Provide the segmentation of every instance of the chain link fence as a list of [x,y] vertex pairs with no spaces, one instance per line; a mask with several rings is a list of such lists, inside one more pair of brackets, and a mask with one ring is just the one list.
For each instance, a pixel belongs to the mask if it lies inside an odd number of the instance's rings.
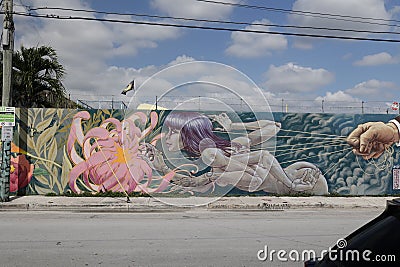
[[[78,99],[75,103],[86,109],[117,109],[138,108],[139,104],[141,108],[180,110],[215,111],[227,111],[227,108],[239,112],[258,111],[256,112],[269,111],[265,101],[257,101],[247,102],[239,98],[218,98],[218,101],[210,101],[210,98],[198,96],[169,96],[161,98],[157,96],[149,96],[140,101],[134,99],[124,100],[88,100]],[[285,99],[267,99],[267,102],[272,112],[292,113],[339,113],[362,114],[399,114],[399,109],[392,105],[393,101],[361,101],[357,102],[351,101],[305,100]]]
[[96,100],[98,101],[90,100],[84,100],[78,99],[77,102],[77,104],[85,109],[126,109],[128,108],[127,104],[123,101],[116,101],[110,100],[112,101],[102,100]]

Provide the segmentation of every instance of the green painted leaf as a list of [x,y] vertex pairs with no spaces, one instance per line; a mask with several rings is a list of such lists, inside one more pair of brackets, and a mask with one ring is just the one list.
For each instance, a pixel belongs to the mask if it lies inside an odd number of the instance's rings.
[[52,118],[56,112],[57,109],[49,108],[47,109],[45,109],[45,117],[51,116]]
[[56,159],[58,150],[57,149],[57,143],[55,139],[53,139],[50,141],[50,145],[48,145],[48,160],[52,161],[56,161],[54,160]]
[[35,191],[40,195],[45,195],[51,193],[55,193],[54,191],[48,188],[44,188],[37,186],[35,186]]
[[46,176],[42,175],[36,175],[34,176],[37,181],[44,185],[48,185],[48,186],[50,185],[50,181],[49,180]]
[[69,182],[69,175],[72,168],[72,165],[69,159],[65,149],[63,149],[64,153],[63,160],[61,178],[61,184],[64,190],[66,190],[67,187]]
[[45,130],[50,124],[53,118],[52,116],[51,116],[40,122],[36,125],[34,125],[34,126],[38,132],[41,132]]
[[46,170],[35,166],[35,168],[33,174],[35,176],[43,175],[44,176],[49,175],[48,171]]
[[45,130],[37,139],[36,144],[40,151],[44,151],[46,144],[47,143],[53,138],[57,130],[57,126],[55,125]]

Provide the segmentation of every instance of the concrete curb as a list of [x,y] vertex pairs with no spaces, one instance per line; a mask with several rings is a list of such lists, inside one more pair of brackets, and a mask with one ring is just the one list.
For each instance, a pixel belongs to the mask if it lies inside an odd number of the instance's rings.
[[364,208],[385,209],[387,200],[393,199],[393,197],[270,197],[266,196],[260,197],[225,197],[215,200],[211,198],[201,198],[197,197],[187,198],[172,198],[156,199],[148,197],[131,198],[131,203],[127,203],[125,198],[93,197],[57,197],[35,196],[14,197],[8,202],[0,202],[0,211],[60,211],[83,212],[173,212],[193,210],[202,210],[217,211],[221,210],[230,211],[282,211],[296,209],[318,209],[322,208],[341,209]]

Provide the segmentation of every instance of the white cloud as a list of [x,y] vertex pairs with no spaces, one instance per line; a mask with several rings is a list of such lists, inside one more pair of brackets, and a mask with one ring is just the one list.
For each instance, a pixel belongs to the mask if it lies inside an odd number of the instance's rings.
[[400,62],[399,58],[394,57],[390,54],[386,52],[382,52],[382,53],[364,56],[361,60],[354,62],[354,65],[359,66],[372,66],[390,64],[395,64]]
[[324,106],[324,112],[343,113],[341,112],[350,113],[358,112],[360,113],[364,112],[371,113],[381,113],[390,111],[388,103],[384,103],[384,101],[391,100],[395,101],[400,92],[400,88],[391,82],[372,79],[358,84],[352,88],[335,92],[328,92],[323,96],[316,97],[315,100],[322,106]]
[[[131,80],[134,70],[121,68],[114,69],[107,65],[107,60],[123,57],[127,60],[134,57],[141,49],[149,49],[157,47],[164,40],[177,39],[180,35],[180,30],[175,28],[140,25],[111,23],[90,21],[69,21],[49,19],[28,18],[15,16],[16,28],[16,50],[22,44],[27,47],[41,45],[47,45],[53,47],[57,52],[60,61],[66,69],[67,74],[64,83],[67,89],[76,96],[89,94],[96,95],[108,95],[119,94],[120,86],[124,86]],[[91,9],[84,0],[26,0],[23,4],[39,7],[47,6],[56,7],[65,7],[79,9]],[[40,13],[47,13],[63,15],[66,11],[46,10],[41,10]],[[85,13],[85,17],[95,18],[93,14]]]
[[185,55],[181,55],[183,56],[179,56],[174,60],[168,64],[170,66],[186,62],[196,61],[195,60],[193,57],[191,57]]
[[[261,34],[257,33],[233,32],[231,35],[232,45],[227,48],[226,51],[227,54],[239,57],[246,58],[252,58],[271,54],[271,51],[278,50],[283,50],[287,48],[287,39],[282,35]],[[262,26],[253,24],[270,24],[270,20],[264,19],[260,21],[254,21],[252,25],[245,27],[246,30],[251,30],[255,31],[258,30],[262,31],[266,31],[270,30],[270,27]]]
[[390,11],[390,12],[392,15],[392,17],[395,17],[399,15],[400,13],[400,6],[394,6]]
[[[308,0],[297,0],[293,5],[293,10],[330,14],[337,14],[346,16],[391,19],[391,12],[385,9],[385,0],[326,0],[322,1]],[[361,20],[359,19],[343,18],[343,20],[337,19],[327,19],[326,17],[319,15],[301,15],[291,14],[289,17],[289,22],[294,25],[303,26],[320,27],[346,29],[376,31],[385,31],[389,30],[389,26],[385,25],[372,24],[363,22],[357,22]],[[322,30],[302,30],[302,32],[308,33],[330,35],[350,36],[355,37],[367,36],[367,33],[345,32]],[[308,42],[312,43],[312,39],[308,39]]]
[[[91,88],[103,88],[95,93],[91,92],[85,93],[79,90],[71,90],[73,99],[82,99],[92,101],[93,107],[97,109],[99,101],[111,101],[111,96],[114,101],[122,100],[131,108],[140,103],[147,103],[154,104],[157,95],[159,106],[170,108],[198,109],[200,104],[202,109],[221,110],[229,111],[230,109],[268,111],[263,92],[245,75],[229,66],[217,63],[204,61],[197,61],[190,56],[182,55],[161,66],[151,65],[141,68],[108,67],[96,74],[90,82]],[[136,91],[124,96],[119,95],[123,87],[134,78]],[[83,75],[76,77],[84,79]]]
[[347,53],[343,55],[342,58],[344,60],[348,60],[352,58],[353,56],[353,54],[351,53]]
[[[233,6],[216,4],[203,2],[199,2],[191,0],[152,0],[151,3],[152,6],[157,9],[168,14],[169,16],[178,17],[192,18],[199,19],[222,19],[226,18],[231,14],[233,10]],[[238,3],[238,0],[227,0],[223,2],[232,3]]]
[[[157,48],[160,41],[171,39],[175,39],[180,36],[180,31],[176,28],[157,26],[124,24],[112,23],[106,25],[110,31],[111,30],[112,34],[113,35],[109,37],[112,38],[113,46],[112,55],[119,56],[132,56],[137,54],[140,49],[147,48]],[[116,17],[110,16],[105,17],[108,18],[114,19]],[[138,21],[137,19],[134,20]]]
[[341,90],[336,92],[326,92],[325,96],[320,96],[315,99],[315,104],[320,105],[321,109],[316,112],[340,113],[347,113],[362,112],[362,100],[359,99]]
[[313,46],[309,39],[310,38],[302,37],[297,37],[295,42],[293,43],[293,47],[296,48],[304,50],[309,50],[313,48]]
[[267,102],[262,91],[244,74],[228,65],[213,62],[188,60],[181,64],[182,57],[179,57],[173,61],[179,63],[174,65],[171,63],[166,64],[167,67],[154,67],[160,70],[140,85],[134,97],[143,101],[150,95],[157,95],[163,106],[173,109],[177,106],[177,101],[187,101],[184,108],[198,109],[200,104],[202,109],[207,108],[218,110],[240,109],[250,106],[251,109],[267,111]]
[[334,80],[334,75],[328,71],[322,68],[318,69],[313,69],[308,67],[304,67],[297,65],[293,63],[288,63],[279,67],[272,65],[270,66],[266,74],[267,79],[266,84],[269,91],[278,92],[288,92],[293,93],[308,92],[312,92],[330,83]]
[[372,79],[367,81],[359,83],[352,88],[345,90],[346,93],[356,96],[362,99],[380,99],[384,100],[387,99],[391,99],[399,95],[400,89],[397,85],[392,82],[387,81],[383,81]]
[[315,99],[317,101],[321,101],[323,100],[329,102],[357,102],[361,101],[357,98],[355,98],[349,94],[341,90],[333,93],[331,92],[327,92],[325,96],[320,96]]

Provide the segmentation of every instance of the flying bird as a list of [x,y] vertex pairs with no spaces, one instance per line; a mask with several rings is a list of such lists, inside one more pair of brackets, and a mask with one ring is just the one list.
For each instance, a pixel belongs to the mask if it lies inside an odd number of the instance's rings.
[[122,92],[121,93],[121,94],[126,95],[127,93],[128,92],[135,89],[135,87],[134,80],[133,80],[125,87],[127,88],[124,88]]

